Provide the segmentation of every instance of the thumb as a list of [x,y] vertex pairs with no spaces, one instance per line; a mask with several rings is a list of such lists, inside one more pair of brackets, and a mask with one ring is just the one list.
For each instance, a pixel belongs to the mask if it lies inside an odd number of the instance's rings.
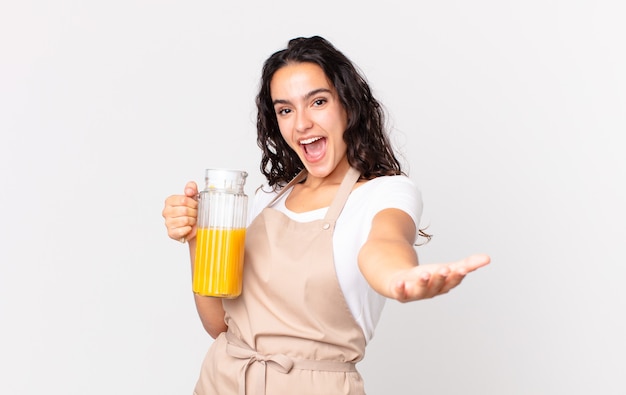
[[187,197],[190,197],[195,198],[198,193],[197,183],[190,181],[185,186],[184,192]]

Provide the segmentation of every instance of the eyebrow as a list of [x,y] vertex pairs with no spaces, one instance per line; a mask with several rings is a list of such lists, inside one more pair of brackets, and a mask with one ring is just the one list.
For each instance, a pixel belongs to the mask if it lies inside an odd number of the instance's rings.
[[[314,96],[321,93],[328,93],[332,94],[331,90],[327,88],[320,88],[313,90],[304,95],[303,98],[305,100],[309,99]],[[288,104],[292,103],[288,100],[281,99],[277,99],[273,101],[273,105],[282,104]]]

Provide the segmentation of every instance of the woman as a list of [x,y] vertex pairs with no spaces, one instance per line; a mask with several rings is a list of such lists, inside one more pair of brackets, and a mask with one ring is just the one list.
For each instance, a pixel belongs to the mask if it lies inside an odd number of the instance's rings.
[[[292,39],[286,49],[274,53],[264,64],[260,89],[257,99],[257,141],[262,151],[261,171],[267,177],[267,186],[256,193],[247,233],[243,293],[236,299],[225,300],[195,296],[198,313],[207,332],[215,339],[203,364],[194,394],[364,394],[363,382],[354,365],[363,358],[367,342],[371,339],[386,298],[407,302],[442,295],[459,284],[467,273],[490,263],[487,255],[475,255],[460,261],[444,264],[419,265],[414,245],[419,234],[426,236],[418,227],[422,204],[420,194],[409,178],[404,175],[390,145],[384,129],[384,114],[366,82],[348,58],[322,37]],[[192,267],[194,263],[197,185],[192,182],[186,185],[184,194],[167,197],[163,212],[169,237],[189,243]]]

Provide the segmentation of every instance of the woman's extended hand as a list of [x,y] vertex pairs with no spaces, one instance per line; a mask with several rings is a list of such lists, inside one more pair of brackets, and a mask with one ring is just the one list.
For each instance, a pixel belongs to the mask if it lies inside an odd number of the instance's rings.
[[446,293],[461,283],[461,282],[467,274],[484,266],[490,263],[490,256],[482,254],[476,254],[455,262],[436,264],[421,264],[412,268],[404,270],[396,274],[392,279],[389,292],[393,298],[401,302],[406,302],[429,298]]
[[162,212],[162,216],[164,217],[169,237],[180,242],[184,242],[194,238],[196,234],[197,210],[198,203],[196,197],[198,193],[196,182],[188,182],[185,187],[184,191],[184,195],[173,195],[168,197],[165,201],[165,206]]

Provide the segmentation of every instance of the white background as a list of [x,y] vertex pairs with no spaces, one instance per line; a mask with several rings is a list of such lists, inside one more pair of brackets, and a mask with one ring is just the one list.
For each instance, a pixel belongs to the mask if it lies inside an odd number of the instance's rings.
[[240,168],[249,171],[248,195],[261,183],[255,138],[254,103],[262,61],[293,37],[319,34],[329,39],[364,71],[375,93],[389,111],[393,139],[411,176],[422,189],[425,203],[424,222],[435,239],[418,250],[423,262],[450,261],[478,251],[491,254],[494,263],[467,278],[461,287],[437,299],[409,304],[389,302],[361,368],[369,394],[625,394],[625,232],[626,33],[623,1],[399,1],[234,2],[141,0],[47,1],[4,1],[0,7],[0,384],[1,394],[190,394],[210,340],[201,327],[193,306],[186,248],[167,238],[161,212],[165,196],[180,192],[186,180],[200,180],[206,167]]

